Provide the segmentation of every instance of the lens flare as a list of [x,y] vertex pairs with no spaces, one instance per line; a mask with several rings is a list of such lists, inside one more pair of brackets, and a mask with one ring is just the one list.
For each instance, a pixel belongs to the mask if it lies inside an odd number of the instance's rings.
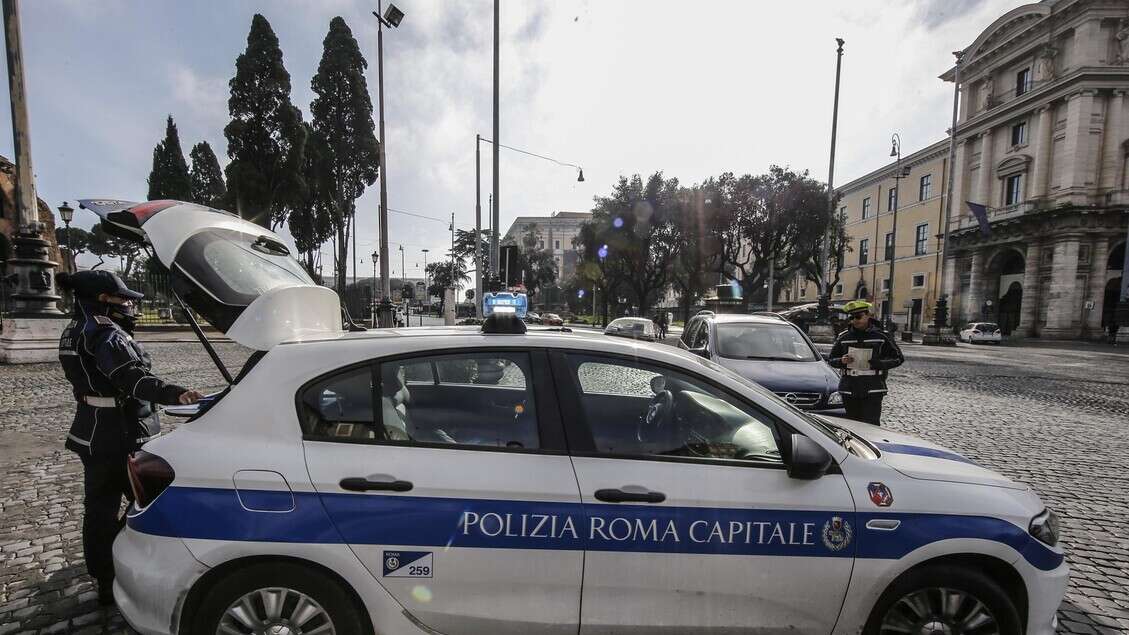
[[622,228],[624,224],[624,220],[620,217],[616,217],[613,221],[613,226],[616,228]]
[[585,290],[583,289],[579,289],[577,293],[578,298],[583,298],[585,295]]
[[605,244],[598,249],[597,254],[600,259],[605,259],[608,255],[609,249],[608,251],[608,246]]
[[420,603],[429,603],[433,598],[433,593],[429,588],[423,585],[417,585],[411,590],[411,595],[413,599]]

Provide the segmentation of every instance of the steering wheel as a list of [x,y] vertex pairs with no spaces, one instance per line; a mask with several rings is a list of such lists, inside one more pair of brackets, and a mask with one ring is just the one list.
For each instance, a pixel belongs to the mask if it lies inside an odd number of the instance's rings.
[[656,439],[660,433],[670,430],[673,417],[673,395],[668,389],[656,393],[650,402],[646,411],[641,418],[637,430],[637,441],[646,442]]

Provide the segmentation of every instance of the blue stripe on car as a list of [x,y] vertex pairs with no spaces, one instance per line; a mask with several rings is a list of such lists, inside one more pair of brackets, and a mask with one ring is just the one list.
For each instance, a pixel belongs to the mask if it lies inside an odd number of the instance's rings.
[[[411,546],[501,548],[781,556],[845,557],[897,559],[923,546],[940,540],[970,538],[1007,544],[1038,569],[1051,570],[1060,565],[1064,557],[1037,540],[1024,529],[1002,519],[963,515],[742,509],[439,498],[387,495],[294,493],[294,510],[287,513],[264,513],[244,510],[234,489],[170,487],[143,512],[131,514],[127,523],[136,531],[154,535],[232,541],[371,544]],[[850,526],[851,539],[837,551],[824,541],[826,531],[835,534],[831,520],[837,516]],[[865,525],[870,519],[896,519],[902,523],[894,532],[867,530]]]
[[878,443],[874,444],[882,451],[898,454],[903,454],[950,460],[974,465],[978,465],[971,460],[959,454],[949,451],[925,447],[891,443]]

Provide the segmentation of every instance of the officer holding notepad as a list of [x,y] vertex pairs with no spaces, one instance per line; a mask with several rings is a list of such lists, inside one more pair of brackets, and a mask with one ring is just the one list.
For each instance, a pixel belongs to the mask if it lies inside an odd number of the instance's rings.
[[905,361],[899,348],[891,337],[876,326],[871,324],[870,316],[871,304],[863,300],[853,300],[842,308],[849,316],[849,327],[837,336],[830,354],[829,364],[842,371],[839,388],[848,417],[876,425],[880,425],[882,401],[887,391],[886,378],[888,370],[897,367]]

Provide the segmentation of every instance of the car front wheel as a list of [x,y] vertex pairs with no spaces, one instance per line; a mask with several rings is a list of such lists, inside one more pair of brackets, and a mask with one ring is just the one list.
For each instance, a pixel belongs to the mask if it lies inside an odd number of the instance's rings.
[[211,588],[203,600],[191,631],[195,635],[245,635],[267,633],[284,633],[292,635],[359,635],[364,632],[361,617],[348,592],[335,580],[315,570],[292,563],[261,563],[238,570],[224,578]]
[[1019,635],[1022,630],[1019,613],[1007,593],[992,579],[976,571],[948,565],[937,565],[912,571],[895,581],[880,598],[871,614],[864,632],[868,635],[918,634],[971,635]]

